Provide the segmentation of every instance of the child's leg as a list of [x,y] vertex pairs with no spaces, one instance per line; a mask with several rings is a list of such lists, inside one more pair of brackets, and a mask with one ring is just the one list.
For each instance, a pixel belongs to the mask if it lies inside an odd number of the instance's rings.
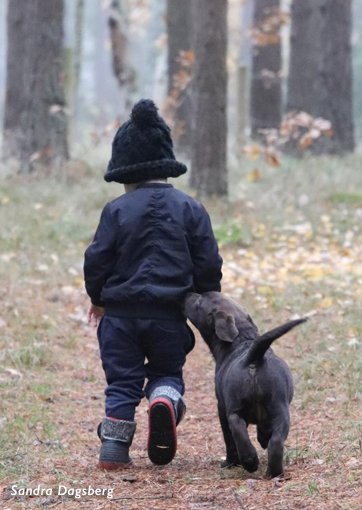
[[128,451],[132,441],[136,426],[134,419],[136,407],[139,403],[143,395],[143,386],[145,377],[144,360],[144,355],[138,343],[134,320],[117,318],[105,316],[100,325],[98,333],[102,363],[108,385],[105,391],[106,397],[106,415],[99,429],[99,435],[102,442],[99,466],[104,469],[115,469],[131,462]]
[[183,396],[184,392],[183,369],[186,360],[186,356],[193,348],[195,343],[195,339],[191,330],[183,320],[144,320],[142,323],[142,341],[143,349],[148,361],[146,365],[146,377],[148,381],[145,390],[146,397],[149,398],[152,392],[159,386],[170,386]]
[[134,420],[135,408],[139,405],[140,401],[143,396],[143,387],[146,374],[144,364],[145,357],[142,348],[139,343],[137,335],[137,327],[134,319],[127,319],[115,317],[104,316],[99,328],[98,334],[102,364],[108,385],[105,391],[106,399],[106,416],[119,419],[128,420]]
[[147,334],[144,340],[145,350],[148,361],[146,371],[148,382],[145,389],[145,393],[150,402],[149,413],[149,428],[148,451],[151,461],[157,464],[167,464],[172,460],[176,452],[177,445],[176,426],[181,420],[185,412],[186,407],[182,398],[184,391],[184,385],[182,372],[187,353],[194,347],[194,336],[184,321],[172,321],[164,320],[152,321],[143,321]]

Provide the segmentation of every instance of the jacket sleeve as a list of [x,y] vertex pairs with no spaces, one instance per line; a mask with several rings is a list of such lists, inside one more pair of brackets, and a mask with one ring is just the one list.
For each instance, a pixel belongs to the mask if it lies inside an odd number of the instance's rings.
[[101,299],[101,291],[109,276],[111,275],[115,260],[116,253],[115,246],[115,240],[116,234],[115,229],[112,225],[112,220],[108,203],[103,210],[101,216],[100,221],[93,240],[85,252],[84,267],[84,275],[86,291],[90,298],[92,303],[97,306],[105,306]]
[[190,235],[190,249],[194,267],[194,290],[199,293],[210,291],[221,291],[221,285],[222,274],[221,270],[223,261],[219,253],[217,242],[213,232],[209,215],[200,203],[199,208],[195,213],[192,231]]

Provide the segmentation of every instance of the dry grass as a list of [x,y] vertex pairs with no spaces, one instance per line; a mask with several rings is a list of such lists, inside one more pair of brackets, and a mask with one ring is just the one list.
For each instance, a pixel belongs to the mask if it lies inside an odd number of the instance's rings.
[[[1,236],[0,273],[3,295],[0,323],[1,366],[0,465],[2,508],[15,509],[49,508],[126,509],[192,509],[355,510],[361,508],[362,443],[361,436],[361,305],[362,261],[361,207],[358,176],[344,186],[335,159],[324,166],[334,168],[329,180],[323,173],[323,187],[308,181],[317,162],[296,165],[286,182],[279,168],[274,175],[268,170],[264,182],[243,184],[247,199],[231,204],[209,204],[220,240],[225,263],[224,290],[247,306],[262,331],[296,314],[311,314],[310,322],[279,341],[275,347],[291,366],[296,382],[295,398],[292,404],[292,426],[286,449],[286,473],[283,479],[266,480],[264,476],[266,462],[265,453],[261,451],[261,468],[252,476],[241,469],[221,470],[218,463],[224,454],[213,389],[213,362],[200,337],[194,351],[190,354],[185,371],[188,411],[179,431],[179,452],[171,465],[162,468],[151,465],[146,453],[147,419],[145,402],[138,409],[138,427],[132,451],[135,466],[123,472],[103,474],[95,467],[99,446],[95,431],[103,412],[103,374],[100,366],[95,331],[84,322],[87,303],[82,280],[82,255],[96,224],[102,204],[119,190],[103,185],[90,173],[86,181],[58,182],[54,179],[42,182],[34,178],[3,178],[0,187]],[[69,488],[113,488],[113,499],[102,496],[57,496],[57,488],[61,484]],[[53,488],[53,493],[31,498],[10,493],[14,483],[19,487]],[[360,167],[360,160],[346,159],[342,167],[349,176]],[[268,201],[264,198],[271,185],[276,189]],[[310,198],[307,206],[297,198],[304,194]],[[304,188],[296,194],[293,182]]]

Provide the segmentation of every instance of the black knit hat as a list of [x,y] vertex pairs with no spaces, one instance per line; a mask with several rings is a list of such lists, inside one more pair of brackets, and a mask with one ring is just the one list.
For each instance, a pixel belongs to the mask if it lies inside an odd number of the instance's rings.
[[140,100],[134,106],[129,120],[118,129],[112,144],[112,156],[104,177],[107,182],[113,181],[126,184],[171,177],[177,177],[185,173],[187,169],[185,165],[177,161],[173,152],[173,145],[171,137],[171,131],[163,119],[159,116],[157,106],[150,100]]

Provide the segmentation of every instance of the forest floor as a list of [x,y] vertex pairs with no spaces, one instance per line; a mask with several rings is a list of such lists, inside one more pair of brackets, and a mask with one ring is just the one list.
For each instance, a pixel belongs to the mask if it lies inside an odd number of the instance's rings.
[[[362,507],[362,414],[361,410],[362,332],[362,188],[352,168],[360,168],[355,160],[343,161],[343,187],[335,173],[316,185],[311,162],[307,169],[295,170],[295,175],[268,175],[260,182],[250,182],[244,191],[248,197],[232,204],[208,203],[224,260],[223,291],[247,307],[262,332],[296,316],[309,315],[309,322],[276,342],[275,349],[290,365],[295,379],[295,396],[291,406],[292,425],[285,449],[285,475],[271,480],[265,478],[266,454],[257,446],[261,461],[259,470],[251,475],[241,468],[220,469],[224,448],[217,415],[213,384],[214,362],[198,333],[195,350],[188,357],[185,370],[187,414],[178,431],[178,450],[174,461],[166,467],[153,466],[147,456],[147,405],[143,401],[137,411],[137,430],[132,448],[133,466],[123,471],[105,474],[96,467],[99,445],[96,428],[103,414],[104,377],[100,364],[95,329],[86,323],[87,299],[83,290],[82,256],[96,225],[102,205],[116,189],[97,184],[96,178],[84,186],[84,179],[64,181],[19,177],[2,178],[0,185],[1,234],[0,239],[0,277],[3,297],[0,312],[0,386],[1,390],[0,439],[0,505],[2,509],[100,509],[255,510],[356,510]],[[43,489],[43,495],[23,495],[24,488],[33,489]],[[104,489],[103,495],[90,494],[94,489]],[[255,444],[255,432],[251,426],[251,435]],[[310,180],[306,189],[300,183]]]

